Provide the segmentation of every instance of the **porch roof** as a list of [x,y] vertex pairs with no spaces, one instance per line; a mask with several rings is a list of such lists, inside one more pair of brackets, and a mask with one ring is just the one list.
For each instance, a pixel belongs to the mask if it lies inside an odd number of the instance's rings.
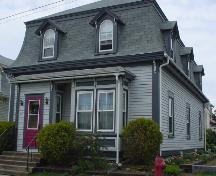
[[113,67],[99,68],[91,69],[75,70],[58,72],[44,73],[40,74],[24,75],[19,76],[15,78],[11,78],[11,83],[16,83],[35,82],[41,82],[55,80],[61,80],[76,79],[83,78],[100,77],[111,76],[120,75],[124,75],[127,79],[131,80],[134,79],[135,75],[126,69],[122,67],[118,66],[119,67]]

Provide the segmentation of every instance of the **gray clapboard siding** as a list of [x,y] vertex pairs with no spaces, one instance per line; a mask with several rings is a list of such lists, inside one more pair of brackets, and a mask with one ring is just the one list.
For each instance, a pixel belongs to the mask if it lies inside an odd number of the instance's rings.
[[[20,87],[20,99],[23,100],[23,106],[19,106],[19,114],[18,129],[17,151],[23,151],[23,135],[25,116],[25,95],[30,94],[44,94],[44,98],[48,98],[49,101],[50,99],[50,83],[48,82],[44,82],[42,83],[37,83],[21,84]],[[49,110],[50,100],[47,106],[44,102],[43,105],[43,126],[49,124]]]
[[152,65],[145,65],[143,66],[129,67],[125,68],[128,70],[136,76],[135,79],[130,82],[128,86],[128,117],[129,121],[135,119],[143,117],[148,118],[152,118]]
[[0,121],[8,121],[8,115],[9,103],[8,99],[3,99],[5,100],[1,99],[0,100]]
[[[162,106],[161,113],[161,131],[163,134],[163,143],[161,146],[161,151],[178,150],[182,150],[200,148],[204,148],[204,140],[199,141],[199,111],[203,112],[203,103],[199,100],[190,92],[168,72],[162,69],[162,73],[161,80],[162,78],[161,105]],[[168,91],[172,91],[174,94],[174,114],[175,120],[174,125],[175,129],[174,134],[175,132],[175,138],[168,138]],[[186,122],[186,103],[189,103],[191,108],[191,139],[187,141]]]

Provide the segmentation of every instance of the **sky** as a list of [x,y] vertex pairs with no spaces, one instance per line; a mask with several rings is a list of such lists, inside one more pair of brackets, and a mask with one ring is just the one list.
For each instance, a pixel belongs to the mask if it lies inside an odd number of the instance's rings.
[[[216,59],[214,55],[216,48],[216,0],[157,0],[160,6],[169,20],[178,22],[179,29],[181,38],[185,45],[194,47],[194,53],[197,64],[204,65],[205,71],[205,75],[203,79],[203,90],[205,94],[210,100],[212,104],[216,106],[216,83],[215,79],[216,69]],[[97,1],[98,0],[15,0],[0,0],[0,54],[11,59],[16,59],[16,58],[20,51],[25,34],[25,27],[24,22],[61,11]],[[51,3],[58,2],[58,3],[39,9],[19,15],[15,17],[2,20],[1,19],[2,18],[37,7]]]

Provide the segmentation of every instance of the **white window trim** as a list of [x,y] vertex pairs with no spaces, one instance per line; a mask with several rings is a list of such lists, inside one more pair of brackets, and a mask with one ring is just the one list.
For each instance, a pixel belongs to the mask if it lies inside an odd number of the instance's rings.
[[204,137],[203,136],[202,132],[203,134],[203,128],[202,121],[203,123],[201,111],[199,111],[199,138],[200,140]]
[[[77,91],[77,95],[75,96],[77,96],[76,109],[76,127],[77,131],[88,132],[92,132],[93,128],[92,125],[93,121],[92,123],[93,119],[93,91]],[[91,118],[91,129],[79,129],[78,126],[78,112],[90,112],[92,113]],[[80,110],[78,109],[79,103],[79,95],[84,94],[88,94],[90,93],[91,95],[91,110]]]
[[[113,51],[113,50],[114,46],[113,48],[114,40],[114,25],[112,21],[108,19],[106,19],[100,24],[99,31],[99,52],[102,52]],[[101,41],[104,41],[102,40],[101,39],[101,34],[100,30],[101,32],[101,27],[104,22],[105,21],[107,20],[111,21],[113,25],[112,26],[112,49],[105,50],[101,50]]]
[[[174,98],[170,97],[169,96],[168,102],[169,106],[168,104],[168,117],[171,118],[172,118],[172,132],[169,131],[169,134],[172,135],[174,134]],[[168,119],[168,130],[170,130],[169,126],[170,128],[169,124],[170,126],[169,120],[171,119]],[[171,113],[170,115],[170,111],[171,109]],[[171,100],[171,105],[170,103]]]
[[[189,124],[189,135],[188,132],[188,128],[187,130],[187,137],[190,138],[191,134],[190,120],[191,112],[191,108],[189,107],[187,107],[186,112],[187,112],[186,116],[187,116],[186,122],[187,126],[187,128]],[[189,110],[189,115],[187,111]]]
[[[38,130],[39,124],[40,109],[41,105],[41,101],[39,100],[29,100],[28,103],[28,114],[27,127],[28,130]],[[30,106],[30,102],[39,102],[38,113],[39,114],[30,114],[29,111]],[[28,127],[29,125],[29,116],[31,115],[38,115],[37,118],[37,128],[30,128]]]
[[[115,130],[115,90],[98,90],[97,95],[97,131],[100,132],[114,132]],[[106,129],[99,129],[99,112],[104,112],[101,110],[99,110],[99,97],[100,93],[107,93],[105,94],[109,93],[113,93],[113,109],[111,110],[106,110],[106,112],[113,112],[113,129],[108,129],[110,130]]]
[[[54,44],[53,45],[49,45],[45,47],[44,46],[44,35],[43,38],[43,45],[42,58],[45,59],[53,58],[54,56],[55,50],[54,52],[55,46],[55,42],[56,38],[54,34]],[[47,48],[52,48],[53,50],[52,56],[49,56],[45,57],[44,54],[45,49],[49,49]],[[55,32],[54,33],[56,32],[52,29],[47,29],[49,30],[46,30],[44,34],[48,31],[50,30],[51,32],[51,30]]]
[[[60,97],[60,112],[57,111],[57,108],[56,110],[56,114],[59,113],[60,115],[60,122],[62,119],[62,95],[58,94],[55,96]],[[56,101],[56,103],[57,103],[57,102]]]

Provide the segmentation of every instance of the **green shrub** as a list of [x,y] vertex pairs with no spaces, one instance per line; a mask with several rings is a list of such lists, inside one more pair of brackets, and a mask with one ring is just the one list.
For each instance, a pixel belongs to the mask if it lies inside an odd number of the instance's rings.
[[164,173],[168,175],[171,175],[176,176],[180,174],[180,170],[179,166],[175,165],[167,165],[164,170]]
[[76,151],[76,155],[78,158],[79,159],[85,156],[90,156],[92,158],[98,157],[100,150],[101,145],[100,144],[97,137],[95,137],[92,135],[78,135],[76,138],[75,145]]
[[68,164],[72,158],[73,152],[75,152],[75,135],[76,130],[73,124],[72,123],[64,122],[59,122],[61,123],[52,124],[47,126],[40,131],[38,136],[37,141],[39,145],[39,148],[43,156],[47,160],[49,164]]
[[207,129],[206,132],[206,136],[207,148],[210,149],[212,150],[210,151],[216,152],[216,134],[213,130],[209,129]]
[[128,126],[124,128],[123,133],[123,154],[125,158],[128,162],[136,164],[142,163],[143,164],[152,164],[152,163],[160,148],[160,144],[162,143],[162,135],[157,124],[151,120],[145,119],[136,119],[138,120],[131,121],[128,125]]
[[1,155],[2,151],[7,150],[14,150],[15,148],[16,140],[16,136],[15,123],[13,122],[0,122],[0,136],[1,134],[0,139],[0,153]]

